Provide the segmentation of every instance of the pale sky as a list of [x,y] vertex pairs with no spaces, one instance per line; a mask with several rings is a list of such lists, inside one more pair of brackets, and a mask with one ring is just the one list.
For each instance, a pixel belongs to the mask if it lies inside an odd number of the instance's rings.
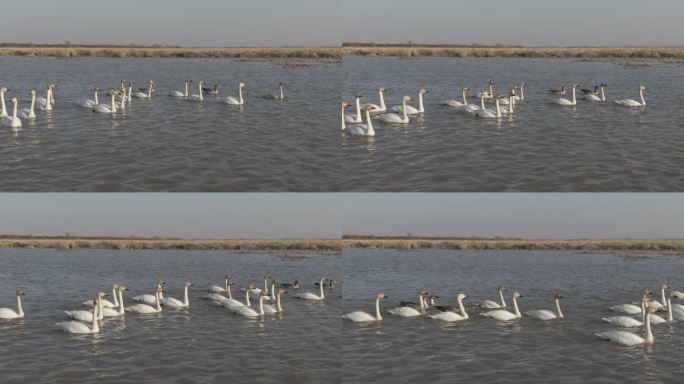
[[404,194],[382,193],[368,194],[346,193],[314,194],[174,194],[162,193],[116,194],[0,194],[0,234],[64,235],[153,236],[192,238],[337,238],[344,234],[402,235],[410,232],[417,235],[450,236],[496,236],[538,238],[684,238],[684,194],[507,194]]
[[496,43],[538,46],[683,45],[684,31],[680,18],[684,13],[684,0],[490,0],[485,2],[469,0],[251,0],[247,1],[227,0],[55,0],[0,0],[0,8],[3,12],[1,41],[61,43],[68,40],[74,43],[114,43],[165,44],[189,46],[334,46],[343,41],[450,43]]

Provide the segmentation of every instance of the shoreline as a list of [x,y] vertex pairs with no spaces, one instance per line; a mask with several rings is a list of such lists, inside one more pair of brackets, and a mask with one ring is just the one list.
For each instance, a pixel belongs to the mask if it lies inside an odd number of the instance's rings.
[[449,239],[445,238],[355,238],[347,236],[341,239],[310,239],[253,240],[245,239],[221,240],[205,240],[146,238],[44,237],[7,237],[0,237],[0,248],[43,249],[67,250],[74,249],[151,250],[199,250],[214,251],[218,250],[235,251],[340,251],[347,249],[444,250],[512,250],[585,251],[684,251],[684,240],[544,240],[460,238]]
[[293,47],[271,48],[204,48],[116,46],[48,46],[10,45],[0,47],[0,56],[76,58],[83,57],[138,58],[187,58],[258,59],[297,59],[338,60],[350,56],[411,58],[416,57],[490,58],[552,58],[595,59],[654,59],[665,60],[684,59],[684,48],[676,47],[595,47],[545,48],[482,46],[439,46],[421,45],[409,46],[359,45],[336,47]]

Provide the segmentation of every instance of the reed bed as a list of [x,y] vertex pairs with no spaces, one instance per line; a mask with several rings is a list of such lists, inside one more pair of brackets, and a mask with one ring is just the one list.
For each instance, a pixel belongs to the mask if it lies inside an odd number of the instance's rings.
[[346,248],[367,249],[390,249],[409,250],[432,249],[466,250],[550,250],[595,251],[684,251],[684,240],[532,240],[510,239],[450,239],[436,238],[432,239],[412,238],[358,238],[307,240],[200,240],[121,238],[76,238],[6,237],[0,239],[0,248],[37,248],[66,250],[71,249],[98,249],[143,250],[149,249],[166,250],[211,250],[256,251],[298,250],[307,251],[340,251]]
[[100,46],[10,46],[0,46],[0,56],[54,57],[63,58],[88,57],[139,58],[213,58],[236,59],[315,59],[338,60],[346,56],[373,56],[409,58],[414,57],[513,58],[564,58],[587,59],[684,59],[684,48],[672,47],[627,47],[605,48],[596,47],[560,48],[539,48],[496,46],[389,46],[375,45],[369,46],[357,45],[338,47],[319,47],[247,48],[203,48],[118,46],[114,47]]

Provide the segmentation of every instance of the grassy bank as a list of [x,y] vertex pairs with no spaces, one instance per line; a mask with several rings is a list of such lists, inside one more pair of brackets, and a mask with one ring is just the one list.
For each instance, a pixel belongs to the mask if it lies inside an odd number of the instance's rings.
[[410,238],[406,237],[388,238],[360,237],[346,236],[342,239],[302,240],[195,240],[147,238],[87,238],[65,237],[17,237],[0,237],[0,248],[90,249],[122,249],[140,250],[149,249],[172,250],[231,250],[254,251],[291,250],[339,251],[345,248],[370,249],[393,249],[408,250],[431,249],[472,250],[562,250],[588,251],[684,251],[684,240],[540,240],[464,238]]
[[459,57],[551,58],[602,59],[684,59],[684,48],[670,47],[627,47],[605,48],[595,47],[579,48],[539,48],[496,46],[401,45],[373,45],[353,44],[340,47],[264,48],[205,48],[114,46],[24,46],[18,45],[0,46],[0,56],[53,57],[65,58],[80,57],[147,58],[218,58],[241,59],[327,59],[338,60],[345,56],[368,56],[415,57]]

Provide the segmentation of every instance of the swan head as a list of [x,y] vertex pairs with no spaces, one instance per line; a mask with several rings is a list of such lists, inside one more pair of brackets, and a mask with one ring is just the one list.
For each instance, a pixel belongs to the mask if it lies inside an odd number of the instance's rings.
[[657,312],[657,308],[653,307],[650,307],[645,311],[649,314],[655,314]]
[[668,289],[672,288],[666,283],[662,283],[664,284],[661,284],[661,289]]
[[489,85],[495,85],[495,84],[494,80],[490,80],[489,83]]
[[411,101],[413,99],[409,96],[405,96],[401,99],[405,102]]
[[384,292],[379,292],[376,294],[376,298],[377,300],[386,299],[389,297],[387,296],[386,296]]
[[518,292],[516,291],[515,293],[514,291],[513,298],[518,299],[518,298],[522,298],[522,295]]
[[[373,111],[373,107],[369,105],[367,106],[366,106],[364,110],[367,112],[369,112]],[[321,282],[323,281],[322,279]]]
[[17,97],[13,97],[12,96],[11,101],[13,104],[17,104],[18,102],[18,101]]
[[4,87],[0,87],[0,93],[6,93],[10,91],[8,88]]
[[429,93],[427,89],[422,88],[421,90],[420,88],[419,94],[424,95]]
[[566,91],[567,88],[564,84],[561,88],[561,91]]
[[573,83],[573,88],[575,88],[575,89],[580,87],[580,85],[575,83],[574,85]]
[[249,284],[246,288],[248,290],[252,290],[256,288],[253,284]]
[[49,84],[48,87],[48,89],[52,89],[57,88],[57,84]]
[[239,85],[239,88],[244,89],[246,86],[246,84],[241,82]]
[[102,91],[102,88],[98,87],[97,87],[93,90],[97,92]]
[[186,79],[188,80],[183,81],[188,84],[192,82],[192,80],[190,79]]
[[24,296],[27,294],[22,290],[17,290],[16,292],[16,296],[19,297]]
[[100,291],[97,296],[101,299],[107,296],[108,294],[106,292]]
[[559,300],[563,298],[563,297],[560,293],[556,293],[554,296],[554,300]]
[[457,301],[460,301],[465,299],[466,297],[467,299],[467,295],[463,293],[459,293],[456,297]]
[[498,289],[499,292],[502,292],[506,290],[507,289],[503,286],[499,286]]
[[435,295],[430,295],[428,299],[429,303],[431,306],[435,306],[436,304],[436,299],[440,298],[439,296]]
[[294,289],[295,288],[299,288],[300,284],[301,283],[297,280],[295,280],[292,285]]
[[112,287],[114,290],[118,289],[119,285],[115,283],[113,285],[112,283]]
[[462,91],[466,92],[471,90],[470,88],[466,86],[467,87],[463,87],[462,90]]
[[523,80],[520,84],[520,87],[522,87],[526,86],[526,82],[524,81]]
[[648,88],[646,86],[642,85],[640,87],[640,91],[646,91]]
[[119,285],[117,289],[119,292],[128,291],[128,288],[124,285]]
[[361,92],[357,92],[355,96],[356,99],[359,99],[363,97],[362,93]]
[[188,280],[187,282],[186,280],[185,287],[189,287],[188,288],[193,286],[193,283],[192,282]]
[[36,95],[36,91],[35,90],[31,90],[29,93],[29,96],[34,96]]
[[379,92],[383,93],[387,90],[382,86],[380,86],[378,89]]
[[349,107],[349,103],[345,101],[341,102],[341,107],[344,108],[345,108]]
[[279,87],[282,87],[286,84],[282,81],[279,82]]

